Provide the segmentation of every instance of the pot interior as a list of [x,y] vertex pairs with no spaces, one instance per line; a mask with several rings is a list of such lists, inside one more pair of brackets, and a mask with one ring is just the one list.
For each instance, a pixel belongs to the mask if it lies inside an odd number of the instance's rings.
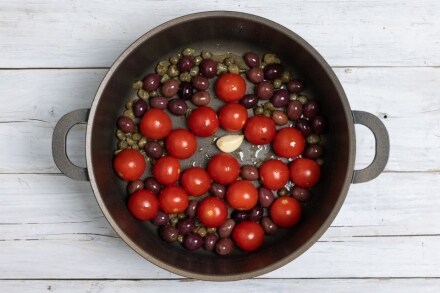
[[[298,256],[319,239],[336,215],[346,195],[353,171],[354,141],[353,121],[347,99],[338,81],[325,61],[302,39],[288,30],[270,21],[258,17],[240,13],[222,12],[212,12],[192,15],[169,22],[149,32],[133,44],[115,63],[103,81],[92,106],[89,124],[87,146],[87,160],[93,188],[98,201],[108,220],[123,239],[136,251],[150,261],[168,270],[185,276],[209,280],[233,280],[251,277],[265,273],[284,265]],[[307,88],[305,94],[318,101],[322,114],[327,120],[329,128],[325,138],[325,150],[321,181],[312,191],[312,199],[305,209],[300,223],[292,229],[279,231],[275,236],[266,236],[264,246],[253,254],[236,252],[224,257],[203,251],[189,252],[178,243],[169,244],[160,239],[156,227],[149,223],[143,223],[133,218],[126,207],[127,198],[126,185],[117,177],[112,168],[113,155],[116,148],[116,120],[122,112],[127,101],[135,96],[132,84],[154,69],[158,61],[167,59],[187,47],[194,48],[198,52],[208,50],[216,54],[230,52],[240,55],[250,50],[260,54],[271,52],[277,54],[284,65],[298,77],[304,80]],[[255,162],[255,158],[247,156],[252,150],[244,148],[244,161]],[[198,154],[197,164],[203,165],[203,155]],[[174,118],[174,127],[185,125]],[[209,141],[201,142],[208,145]]]

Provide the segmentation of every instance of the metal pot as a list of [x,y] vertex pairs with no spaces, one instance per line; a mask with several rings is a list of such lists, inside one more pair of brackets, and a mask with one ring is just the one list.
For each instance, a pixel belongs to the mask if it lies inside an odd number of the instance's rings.
[[[53,136],[53,156],[56,164],[63,173],[76,180],[90,180],[97,201],[108,221],[124,241],[139,254],[151,262],[174,273],[188,277],[206,280],[235,280],[253,277],[275,270],[298,257],[319,239],[335,218],[343,203],[351,183],[365,182],[374,179],[384,170],[389,154],[389,137],[384,125],[377,117],[369,113],[351,110],[342,87],[329,65],[309,44],[296,34],[276,23],[254,15],[234,12],[203,12],[178,18],[161,25],[148,32],[127,48],[112,66],[104,78],[89,109],[76,110],[62,117],[56,126]],[[134,219],[126,207],[126,186],[116,175],[112,167],[113,154],[116,146],[115,123],[132,91],[132,83],[154,69],[156,63],[186,47],[217,52],[232,52],[240,54],[250,50],[260,53],[273,52],[279,56],[283,63],[306,81],[311,96],[318,100],[323,114],[327,119],[329,127],[321,181],[313,190],[314,201],[305,212],[299,224],[293,229],[286,230],[272,237],[268,236],[262,249],[252,253],[238,253],[223,257],[211,253],[186,251],[178,245],[168,244],[159,238],[153,226]],[[376,152],[373,162],[363,170],[354,170],[355,152],[355,137],[354,124],[362,124],[372,131],[376,140]],[[86,146],[87,169],[78,167],[71,163],[66,154],[66,136],[70,128],[77,123],[87,123]]]

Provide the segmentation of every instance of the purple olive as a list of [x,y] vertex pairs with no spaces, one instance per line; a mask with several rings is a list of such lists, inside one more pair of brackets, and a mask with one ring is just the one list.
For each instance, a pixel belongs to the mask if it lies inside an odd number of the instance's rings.
[[265,66],[264,71],[264,77],[267,79],[272,81],[281,77],[281,76],[284,71],[284,69],[282,65],[278,63],[273,63]]
[[267,100],[271,98],[274,92],[274,88],[272,83],[267,81],[262,81],[256,86],[255,91],[256,95],[261,99],[263,100]]
[[260,60],[258,55],[254,52],[248,52],[244,54],[243,58],[246,65],[252,68],[252,67],[256,67],[260,65]]
[[300,80],[294,79],[290,81],[289,81],[287,85],[287,88],[289,92],[298,94],[299,93],[304,89],[304,85],[303,84]]
[[143,116],[143,114],[147,111],[148,107],[148,105],[146,101],[142,99],[138,99],[133,103],[133,107],[132,105],[134,115],[139,118]]
[[204,241],[203,240],[203,239],[199,234],[191,232],[184,237],[183,242],[183,246],[188,250],[193,251],[198,249],[203,246]]
[[161,109],[162,110],[167,108],[168,101],[167,98],[166,98],[162,96],[158,96],[150,98],[150,106],[153,108],[157,109]]
[[143,80],[143,89],[147,91],[153,91],[157,89],[160,85],[160,77],[158,74],[154,73],[150,73],[145,76]]
[[177,66],[180,72],[188,72],[193,68],[195,64],[193,58],[189,56],[182,56],[181,58],[180,56]]
[[135,125],[134,121],[130,118],[123,116],[122,116],[118,118],[117,122],[117,126],[122,132],[126,133],[130,133],[134,131],[135,129]]
[[166,81],[162,84],[161,91],[162,95],[168,98],[175,96],[178,92],[179,88],[179,82],[175,79],[170,79]]
[[309,121],[305,119],[301,118],[296,123],[296,128],[300,130],[305,137],[306,137],[312,134],[312,128]]
[[199,76],[194,76],[191,81],[192,85],[198,90],[206,90],[208,89],[210,85],[210,81],[206,77],[198,75]]
[[262,82],[264,79],[264,75],[263,70],[258,67],[254,67],[245,73],[248,80],[255,84]]
[[201,73],[204,77],[209,78],[213,78],[217,73],[217,63],[213,60],[208,58],[201,61],[200,65],[199,65]]
[[271,96],[271,101],[274,106],[278,108],[283,107],[285,107],[289,102],[289,92],[285,89],[282,89],[275,91],[272,97]]
[[184,81],[182,82],[181,83],[178,91],[178,95],[181,99],[186,100],[191,99],[192,95],[193,95],[194,89],[191,83]]

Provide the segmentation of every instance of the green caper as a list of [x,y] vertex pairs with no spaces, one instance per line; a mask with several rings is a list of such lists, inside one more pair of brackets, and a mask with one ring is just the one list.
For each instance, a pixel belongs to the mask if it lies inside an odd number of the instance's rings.
[[156,68],[156,72],[161,76],[164,76],[167,72],[169,65],[170,67],[170,62],[166,60],[162,61],[160,61]]
[[179,234],[177,237],[177,241],[181,243],[183,242],[183,235]]
[[142,135],[137,132],[136,132],[132,134],[131,138],[135,141],[139,141],[142,137]]
[[167,60],[163,60],[159,62],[158,65],[165,67],[168,67],[171,63]]
[[294,93],[291,93],[289,96],[290,100],[297,100],[298,99],[298,95]]
[[287,188],[283,187],[284,188],[279,189],[277,193],[279,197],[280,196],[288,196],[289,194],[289,192]]
[[264,102],[263,108],[264,106],[264,110],[273,110],[275,109],[274,105],[270,102],[266,102],[265,104]]
[[270,118],[272,115],[272,111],[267,109],[263,111],[263,115]]
[[282,74],[281,79],[282,83],[288,83],[290,81],[291,77],[291,75],[289,71],[284,71]]
[[199,65],[203,59],[202,56],[198,56],[200,55],[194,57],[194,61],[195,65]]
[[123,150],[119,149],[115,151],[114,150],[114,155],[120,154],[119,153]]
[[214,227],[209,227],[205,230],[207,230],[207,233],[212,233],[212,234],[216,233],[217,229]]
[[149,97],[155,97],[159,95],[160,94],[156,91],[152,91],[148,93],[149,95]]
[[127,101],[125,105],[126,109],[131,110],[132,109],[133,101],[134,100],[131,100]]
[[131,147],[131,149],[139,150],[139,146],[137,144],[133,144]]
[[217,75],[220,75],[226,72],[227,72],[228,68],[227,66],[222,63],[218,63],[217,70]]
[[135,144],[136,143],[132,138],[128,137],[129,138],[125,138],[127,139],[125,140],[128,145],[131,146]]
[[141,81],[135,81],[137,82],[133,83],[133,89],[139,90],[140,89],[143,87],[143,82]]
[[199,68],[198,66],[194,66],[190,71],[189,74],[193,77],[199,74]]
[[124,140],[126,135],[125,134],[124,132],[118,129],[116,132],[116,137],[120,140]]
[[212,58],[212,53],[208,51],[204,50],[201,52],[201,56],[203,59],[207,59]]
[[146,137],[142,137],[138,142],[138,146],[141,148],[144,148],[147,143],[147,139]]
[[189,72],[184,72],[179,75],[179,80],[183,82],[185,81],[186,82],[190,82],[192,77]]
[[228,66],[228,70],[229,72],[234,74],[238,74],[240,73],[240,69],[239,69],[238,65],[234,64],[232,64]]
[[128,148],[128,143],[126,141],[122,140],[118,143],[119,150],[120,149],[122,150]]
[[320,158],[319,157],[316,161],[319,166],[322,166],[324,163],[324,159]]
[[254,114],[257,115],[262,115],[264,111],[264,110],[262,106],[258,106],[254,108]]
[[179,71],[176,65],[174,64],[173,64],[168,67],[168,69],[167,74],[171,77],[177,77],[179,75]]
[[135,118],[135,116],[132,110],[126,110],[123,112],[123,116],[130,118],[134,120]]
[[162,75],[160,82],[163,83],[171,78],[170,77],[169,75],[165,73],[166,74]]
[[170,57],[169,62],[170,60],[170,63],[174,65],[177,64],[180,58],[177,54],[176,56],[174,56]]
[[280,60],[275,54],[271,53],[268,53],[264,54],[263,58],[263,62],[267,64],[278,63],[280,63]]
[[196,227],[194,232],[198,234],[202,237],[205,237],[207,233],[207,229],[203,226],[198,226]]
[[308,102],[308,98],[306,96],[302,95],[303,96],[299,96],[298,99],[301,103],[302,104],[304,105],[305,104]]
[[190,48],[186,48],[182,51],[182,55],[185,56],[193,56],[195,52],[195,49]]
[[233,58],[232,57],[228,57],[224,59],[223,63],[227,66],[228,66],[235,63]]
[[138,90],[137,94],[139,98],[143,98],[141,99],[145,100],[149,98],[149,96],[148,92],[143,89],[139,89],[141,90]]
[[312,134],[310,135],[306,138],[306,142],[309,144],[316,144],[320,143],[320,136],[316,134]]
[[174,226],[178,223],[179,219],[176,217],[172,218],[170,218],[170,222],[172,226]]
[[273,85],[275,89],[279,89],[281,87],[282,83],[281,79],[276,79],[273,81]]
[[262,62],[261,62],[259,66],[260,69],[264,69],[266,65],[266,63]]
[[186,215],[185,213],[181,213],[177,214],[178,219],[182,220],[183,219],[187,216]]

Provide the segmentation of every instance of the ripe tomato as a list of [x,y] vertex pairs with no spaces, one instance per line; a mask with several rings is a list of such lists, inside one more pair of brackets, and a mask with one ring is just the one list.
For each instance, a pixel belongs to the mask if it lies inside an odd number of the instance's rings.
[[146,137],[152,139],[161,139],[167,136],[170,132],[172,128],[172,122],[169,116],[164,111],[157,109],[151,109],[146,111],[142,117],[140,121],[140,132]]
[[237,246],[241,249],[248,252],[253,251],[259,248],[263,244],[264,238],[264,231],[262,227],[258,223],[251,221],[245,221],[236,225],[232,233],[232,238]]
[[160,183],[164,185],[168,185],[176,183],[179,179],[181,168],[179,160],[173,157],[169,156],[165,156],[157,160],[153,167],[153,174],[156,180]]
[[289,179],[289,169],[285,163],[280,160],[275,159],[271,159],[266,161],[261,165],[259,169],[260,179],[263,186],[267,188],[272,190],[276,190],[280,189],[286,185]]
[[215,92],[218,97],[222,100],[226,102],[234,102],[239,100],[245,95],[246,89],[246,82],[239,74],[227,73],[220,76],[217,81],[215,87]]
[[207,197],[198,204],[197,209],[197,216],[200,222],[207,227],[219,227],[225,223],[227,219],[228,214],[228,210],[226,205],[224,201],[215,197]]
[[146,162],[144,158],[141,153],[136,150],[132,149],[125,149],[117,154],[114,159],[113,166],[116,172],[123,180],[128,181],[133,181],[137,180],[141,177],[145,170],[146,166]]
[[159,195],[159,205],[162,211],[168,214],[181,213],[185,211],[188,206],[189,200],[188,195],[185,190],[181,187],[176,185],[169,185],[164,187]]
[[166,148],[169,154],[170,155],[178,159],[185,159],[190,157],[196,152],[197,146],[197,139],[192,133],[185,129],[176,129],[171,131],[167,137],[165,142]]
[[152,191],[143,189],[135,192],[131,195],[128,201],[128,208],[133,216],[138,219],[142,221],[147,221],[151,220],[155,218],[159,210],[159,204],[158,200],[156,196]]
[[200,196],[206,193],[210,189],[211,183],[211,179],[208,173],[205,169],[198,167],[192,167],[185,170],[182,175],[180,181],[181,184],[188,194],[192,196]]
[[298,223],[301,216],[301,211],[302,209],[300,204],[297,200],[293,198],[288,196],[283,196],[285,197],[280,197],[276,199],[273,203],[270,208],[270,216],[272,220],[276,225],[280,227],[285,228],[291,227]]
[[304,151],[305,145],[305,140],[303,135],[298,129],[290,127],[286,127],[278,130],[274,138],[272,146],[275,154],[281,157],[289,158],[293,158],[298,156]]
[[236,158],[228,154],[224,153],[220,153],[212,157],[208,163],[207,170],[211,178],[215,181],[219,183],[224,185],[229,184],[233,182],[238,178],[240,171],[240,165]]
[[235,103],[229,103],[220,108],[218,115],[220,126],[224,129],[228,131],[237,131],[241,130],[244,126],[248,118],[248,114],[247,110],[243,105]]
[[295,183],[298,186],[304,188],[310,188],[314,186],[319,180],[320,176],[320,167],[316,161],[310,159],[302,158],[298,158],[291,163],[289,168],[290,176],[291,181]]
[[249,210],[253,208],[257,204],[258,198],[258,191],[256,187],[249,181],[245,180],[237,180],[231,184],[228,188],[226,192],[226,200],[230,206],[234,209],[239,210]]
[[244,134],[247,140],[252,143],[256,145],[262,145],[271,143],[275,135],[276,131],[276,125],[272,119],[262,115],[257,115],[259,116],[254,116],[249,119],[245,125],[244,130]]
[[219,124],[218,118],[215,111],[211,108],[206,106],[202,106],[195,109],[191,111],[191,113],[188,118],[187,121],[188,126],[191,132],[200,137],[207,137],[212,135],[218,130]]

